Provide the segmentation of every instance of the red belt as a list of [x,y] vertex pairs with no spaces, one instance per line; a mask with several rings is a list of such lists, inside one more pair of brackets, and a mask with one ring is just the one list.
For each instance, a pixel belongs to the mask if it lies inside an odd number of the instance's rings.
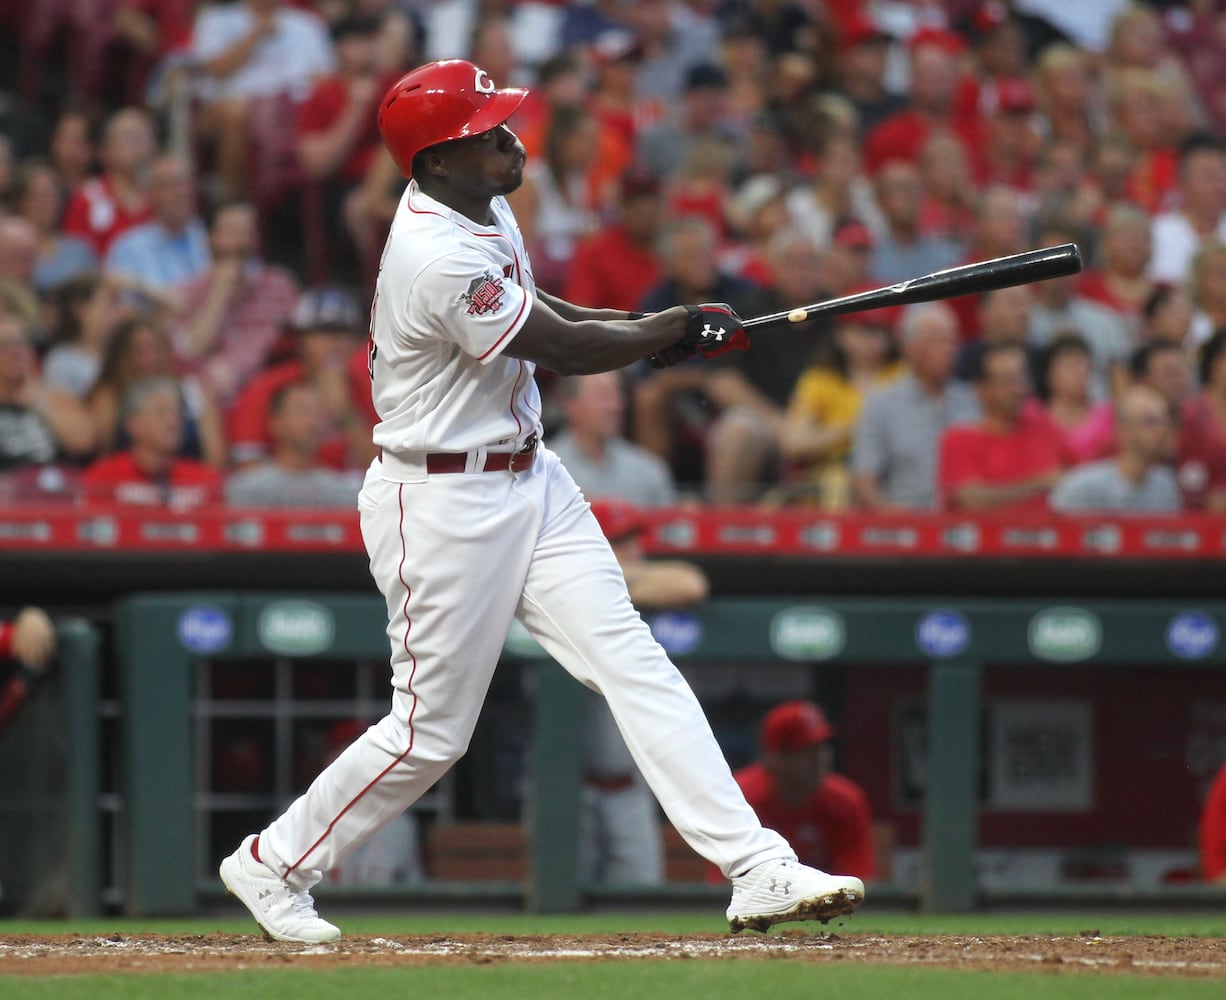
[[[504,471],[518,472],[527,469],[530,465],[537,449],[538,441],[537,435],[532,434],[521,448],[514,452],[487,453],[484,463],[479,470],[483,472]],[[463,473],[468,469],[469,453],[427,453],[426,458],[426,469],[428,474]]]

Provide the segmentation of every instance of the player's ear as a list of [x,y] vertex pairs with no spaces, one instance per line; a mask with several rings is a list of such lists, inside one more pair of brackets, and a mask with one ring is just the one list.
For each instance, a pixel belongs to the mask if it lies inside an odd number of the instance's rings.
[[425,152],[422,157],[426,172],[432,176],[443,177],[447,176],[448,170],[447,165],[444,159],[437,151],[432,149]]

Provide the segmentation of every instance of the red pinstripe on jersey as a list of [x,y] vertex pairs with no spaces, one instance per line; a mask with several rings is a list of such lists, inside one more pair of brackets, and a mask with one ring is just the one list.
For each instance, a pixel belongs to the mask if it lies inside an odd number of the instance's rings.
[[402,555],[398,570],[398,576],[405,590],[402,613],[406,623],[403,640],[403,647],[411,662],[411,667],[407,687],[412,700],[408,721],[409,743],[405,750],[377,775],[352,798],[329,823],[322,835],[291,865],[284,871],[281,877],[286,878],[304,862],[332,832],[337,822],[371,789],[410,754],[413,748],[415,735],[413,724],[417,703],[417,697],[412,690],[417,666],[416,658],[408,646],[412,623],[408,608],[412,591],[404,577],[404,569],[407,558],[407,547],[403,530],[404,512],[403,495],[404,485],[400,484],[398,491],[400,537],[402,549]]

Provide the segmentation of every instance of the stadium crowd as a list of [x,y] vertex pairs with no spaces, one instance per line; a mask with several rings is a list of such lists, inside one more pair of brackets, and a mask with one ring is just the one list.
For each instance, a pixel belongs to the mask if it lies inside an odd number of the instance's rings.
[[1026,287],[755,333],[751,350],[656,371],[645,364],[582,394],[542,371],[547,442],[557,436],[597,471],[613,454],[672,480],[658,494],[716,503],[815,504],[827,509],[1226,511],[1226,99],[1219,39],[1226,36],[1226,4],[1026,0],[238,0],[43,0],[0,7],[0,500],[349,505],[371,455],[372,410],[365,371],[365,314],[385,232],[405,183],[379,142],[375,109],[389,83],[431,58],[469,57],[501,84],[533,89],[511,123],[530,153],[523,186],[511,196],[541,288],[583,305],[650,311],[681,302],[728,301],[744,318],[1041,245],[1076,241],[1087,265],[1081,275]]

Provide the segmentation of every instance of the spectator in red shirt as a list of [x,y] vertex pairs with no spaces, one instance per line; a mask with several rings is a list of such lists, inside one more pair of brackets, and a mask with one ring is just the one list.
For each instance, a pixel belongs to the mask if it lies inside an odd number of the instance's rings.
[[964,46],[958,35],[931,29],[922,29],[913,36],[910,46],[911,79],[909,107],[887,118],[869,132],[865,138],[864,151],[865,162],[871,174],[890,159],[917,160],[924,143],[933,132],[944,130],[951,131],[969,147],[974,137],[967,133],[974,119],[960,120],[955,114],[955,94],[960,76],[959,57]]
[[[965,258],[965,262],[984,261],[1029,250],[1028,218],[1019,191],[1003,185],[993,185],[983,192],[978,202],[975,239]],[[948,300],[958,317],[961,335],[964,340],[974,339],[977,329],[977,318],[981,297],[977,295],[965,295]]]
[[578,244],[571,262],[564,295],[567,301],[596,308],[608,308],[634,311],[646,293],[660,281],[662,271],[654,249],[660,230],[662,202],[658,178],[641,170],[631,170],[622,177],[618,218]]
[[939,478],[941,496],[947,509],[967,511],[1013,511],[1046,509],[1046,496],[1066,464],[1062,437],[1039,408],[1027,405],[1030,390],[1025,351],[1017,344],[988,344],[980,355],[974,380],[983,415],[979,424],[946,429],[940,441]]
[[982,141],[974,144],[972,161],[978,185],[998,183],[1029,192],[1033,185],[1033,172],[1041,138],[1035,127],[1036,98],[1029,82],[1023,77],[999,78],[985,97],[990,96],[989,106],[982,109],[980,129]]
[[374,456],[368,408],[358,396],[359,389],[369,398],[369,380],[356,386],[348,374],[357,339],[364,333],[361,311],[353,296],[340,287],[326,287],[307,291],[299,301],[288,326],[296,336],[297,357],[256,375],[239,397],[230,413],[227,436],[231,446],[230,458],[235,465],[243,468],[271,457],[273,441],[270,425],[274,399],[285,386],[303,381],[318,392],[324,415],[314,461],[335,469],[364,468]]
[[82,484],[87,500],[124,504],[186,508],[219,501],[221,493],[221,474],[216,468],[178,456],[183,430],[180,390],[172,378],[155,377],[137,382],[128,391],[123,402],[123,422],[131,442],[129,449],[97,460],[82,475]]
[[194,375],[222,407],[229,406],[252,375],[262,367],[298,300],[298,284],[286,269],[267,265],[259,254],[258,214],[250,203],[236,202],[224,205],[215,213],[210,230],[211,266],[205,274],[183,286],[179,324],[171,333],[177,360],[185,373]]
[[1202,812],[1199,825],[1200,863],[1201,876],[1205,881],[1226,885],[1226,762],[1224,762],[1212,782]]
[[778,704],[765,716],[760,733],[761,760],[734,772],[734,776],[763,825],[776,830],[794,846],[801,863],[847,872],[867,881],[875,877],[877,868],[870,807],[863,789],[849,778],[834,772],[832,738],[836,732],[815,702],[793,701]]
[[111,243],[119,234],[151,217],[147,186],[148,171],[157,152],[157,147],[152,117],[142,108],[128,107],[115,112],[106,122],[100,152],[103,174],[86,181],[75,190],[68,202],[63,223],[63,231],[86,240],[99,257],[104,257]]
[[[381,22],[376,18],[349,17],[341,20],[330,29],[337,54],[337,71],[318,80],[308,97],[297,109],[297,158],[307,180],[318,186],[312,194],[316,198],[315,223],[327,230],[321,234],[334,247],[338,242],[345,252],[329,254],[329,264],[333,269],[355,259],[343,222],[341,207],[345,197],[363,181],[381,143],[377,127],[378,102],[389,81],[378,69]],[[356,271],[348,277],[360,277]]]

